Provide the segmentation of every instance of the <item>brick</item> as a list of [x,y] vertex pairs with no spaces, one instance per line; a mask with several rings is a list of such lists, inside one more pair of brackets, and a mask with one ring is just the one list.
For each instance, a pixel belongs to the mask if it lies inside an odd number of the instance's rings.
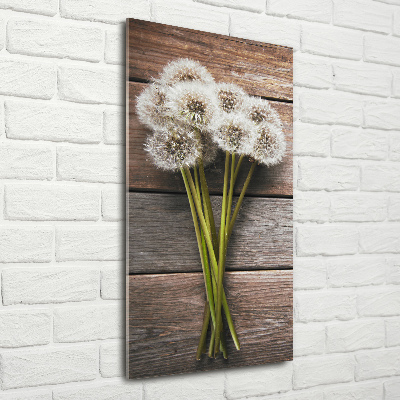
[[144,392],[147,399],[152,399],[173,400],[180,399],[203,400],[207,399],[224,400],[224,373],[221,371],[214,371],[200,374],[184,375],[175,375],[173,379],[168,378],[166,377],[153,380],[145,380],[143,384],[144,388]]
[[105,300],[122,299],[125,297],[125,287],[124,283],[125,279],[125,270],[124,265],[114,267],[105,267],[101,272],[101,298]]
[[105,43],[105,59],[106,63],[114,64],[118,64],[122,65],[125,64],[125,25],[121,23],[117,28],[111,29],[106,30]]
[[400,253],[400,239],[399,232],[400,226],[397,224],[376,224],[372,225],[363,225],[360,229],[360,252],[365,253]]
[[334,74],[334,85],[336,89],[356,93],[379,96],[386,97],[390,97],[392,86],[392,73],[386,68],[382,68],[378,66],[356,63],[350,63],[346,64],[338,64],[333,66]]
[[0,3],[0,8],[11,9],[11,10],[20,11],[37,14],[41,14],[50,16],[54,16],[58,11],[58,0],[2,0],[1,5]]
[[[272,396],[270,396],[265,399],[272,400],[323,400],[323,396],[322,392],[311,392],[308,390],[304,391],[294,391],[287,394],[270,397]],[[247,398],[245,399],[252,400],[258,400],[257,396],[254,398]]]
[[399,400],[400,398],[400,379],[395,379],[397,380],[392,380],[384,382],[384,384],[385,400]]
[[400,70],[398,69],[394,70],[392,70],[393,78],[393,87],[392,94],[393,92],[393,97],[398,98],[400,98]]
[[342,322],[326,326],[327,348],[329,352],[337,352],[341,353],[346,352],[350,352],[363,349],[372,349],[384,347],[385,335],[384,325],[382,321],[369,321],[357,320],[359,321]]
[[54,65],[47,63],[40,63],[33,61],[24,61],[11,58],[2,57],[0,60],[0,94],[12,96],[16,96],[43,99],[51,99],[54,95],[56,91],[57,74]]
[[326,267],[324,261],[320,259],[304,258],[295,258],[294,263],[294,288],[298,290],[303,289],[318,289],[322,288],[326,286]]
[[353,159],[363,159],[382,160],[386,159],[388,152],[388,139],[387,134],[383,131],[346,127],[335,127],[332,129],[331,144],[331,154],[333,157]]
[[327,161],[319,159],[302,159],[299,163],[298,189],[305,190],[325,190],[329,191],[348,190],[357,190],[360,184],[360,168],[356,165],[346,163],[342,163],[334,161]]
[[315,225],[304,225],[297,228],[297,256],[304,256],[327,255],[338,255],[355,254],[358,250],[358,245],[359,235],[358,231],[355,227],[346,225],[325,225],[321,226]]
[[360,381],[370,379],[386,377],[398,374],[400,374],[400,350],[396,349],[392,349],[388,350],[380,350],[372,351],[356,354],[356,368],[355,375],[356,381]]
[[400,346],[400,337],[399,333],[400,327],[400,318],[397,318],[393,319],[389,319],[385,321],[386,339],[386,346],[389,347],[396,346]]
[[119,376],[123,376],[125,372],[124,369],[125,369],[122,360],[125,358],[124,349],[122,344],[120,340],[119,342],[113,343],[102,344],[100,348],[100,373],[103,378],[107,378]]
[[385,283],[386,275],[386,271],[385,260],[382,258],[374,258],[362,256],[355,256],[357,257],[330,258],[326,260],[328,279],[328,285],[331,287],[353,287],[373,285],[379,285]]
[[40,20],[28,20],[12,19],[8,22],[7,29],[7,38],[8,36],[7,50],[11,53],[60,58],[69,58],[73,59],[97,62],[103,58],[103,31],[98,28],[94,28],[75,24],[65,23],[60,20],[56,22]]
[[357,193],[334,193],[330,196],[331,206],[331,221],[340,222],[351,222],[382,221],[386,219],[387,213],[387,198],[385,194]]
[[303,24],[302,39],[302,51],[308,53],[332,57],[356,60],[360,60],[363,55],[363,37],[362,33],[354,30],[344,29],[328,26],[322,26],[315,24]]
[[304,292],[297,292],[295,295],[295,311],[296,321],[305,322],[315,322],[335,320],[339,320],[343,321],[353,319],[356,314],[356,296],[353,292],[347,291],[335,290],[326,292],[322,291]]
[[62,17],[82,20],[99,21],[109,23],[125,23],[127,15],[131,18],[135,18],[145,20],[150,20],[151,15],[150,10],[150,2],[147,0],[135,0],[134,8],[131,3],[124,0],[116,0],[111,3],[107,0],[60,0],[60,13]]
[[0,101],[0,139],[5,133],[5,127],[4,110],[4,101]]
[[274,14],[285,16],[291,18],[297,18],[312,21],[328,23],[331,21],[332,9],[330,0],[301,0],[294,3],[290,0],[270,0],[268,3],[268,12]]
[[255,15],[252,13],[232,12],[230,16],[230,35],[232,36],[280,45],[292,47],[296,50],[300,48],[300,26],[298,22],[293,20],[274,17],[263,15]]
[[107,109],[104,113],[104,142],[107,144],[125,144],[125,112],[120,109]]
[[395,132],[390,135],[389,144],[389,159],[392,161],[400,161],[400,135],[397,133],[399,132]]
[[382,386],[380,382],[372,382],[374,383],[360,384],[355,384],[337,387],[329,388],[324,390],[324,400],[373,400],[382,399],[383,393]]
[[388,258],[387,260],[388,264],[387,283],[392,284],[400,284],[400,259],[398,258]]
[[29,179],[50,180],[53,176],[53,154],[50,148],[46,146],[18,145],[11,145],[3,144],[0,148],[0,178],[7,179]]
[[6,226],[4,225],[0,227],[0,262],[7,262],[11,263],[18,262],[50,262],[52,258],[53,236],[53,228],[49,226],[42,226],[38,227],[30,226]]
[[319,58],[300,53],[295,53],[294,66],[294,72],[293,81],[294,85],[298,86],[321,89],[327,89],[332,87],[333,79],[333,72],[331,63]]
[[304,92],[300,96],[300,102],[299,119],[303,122],[307,122],[321,124],[337,124],[342,125],[361,126],[363,119],[363,113],[362,111],[363,103],[359,97],[341,92],[337,92],[309,90]]
[[7,137],[13,139],[20,139],[58,141],[64,141],[78,143],[99,143],[102,139],[103,134],[102,115],[101,111],[85,108],[50,104],[46,103],[30,102],[7,101],[5,105],[6,114]]
[[358,293],[357,300],[358,311],[360,316],[374,317],[377,316],[395,316],[400,314],[400,292],[397,287],[387,286],[388,287],[378,288],[366,289]]
[[50,343],[51,322],[51,315],[48,311],[42,310],[13,310],[11,311],[0,311],[0,347],[11,348],[27,346],[42,345]]
[[330,203],[329,198],[327,194],[322,192],[304,192],[296,191],[294,194],[294,220],[300,222],[305,222],[309,221],[322,222],[328,221],[329,217],[329,211]]
[[233,370],[229,372],[226,377],[226,385],[225,387],[227,399],[231,400],[254,396],[263,396],[274,393],[289,391],[292,387],[292,367],[291,363],[282,363],[278,364],[273,364],[269,365],[268,369],[262,368],[247,370]]
[[[5,44],[5,28],[4,28],[6,23],[4,19],[0,18],[0,50],[2,50],[4,48]],[[1,8],[1,4],[0,6]]]
[[122,75],[119,68],[113,66],[92,68],[61,66],[59,70],[59,97],[63,100],[81,103],[91,103],[96,104],[100,103],[107,104],[123,104],[122,88],[123,84]]
[[361,189],[369,191],[379,191],[400,192],[400,166],[393,163],[377,163],[373,164],[364,166],[362,170],[361,181]]
[[229,35],[229,13],[225,10],[212,7],[203,4],[176,0],[172,2],[166,2],[163,0],[153,0],[152,5],[152,18],[155,22],[173,25],[185,28],[197,29],[208,32]]
[[196,0],[197,2],[202,3],[208,4],[214,6],[225,7],[235,9],[239,9],[248,11],[259,12],[265,12],[265,0],[254,0],[251,2],[244,0]]
[[41,350],[23,351],[1,354],[0,358],[2,367],[0,374],[2,381],[2,389],[10,389],[24,387],[67,383],[70,382],[91,380],[95,379],[98,371],[98,350],[96,346],[84,347],[76,347],[50,348]]
[[53,391],[53,400],[128,400],[135,400],[142,399],[142,384],[139,382],[129,381],[130,383],[124,382],[117,384],[93,384],[91,383],[81,387],[75,386],[72,388],[55,388]]
[[373,101],[367,102],[364,108],[365,122],[365,126],[374,128],[383,129],[400,129],[400,123],[397,117],[400,113],[400,102],[397,100],[390,101]]
[[396,36],[400,36],[400,10],[395,10],[394,14],[393,31],[393,35]]
[[101,261],[122,260],[126,256],[123,250],[124,244],[124,232],[120,227],[114,226],[102,226],[91,225],[87,226],[66,226],[57,228],[56,233],[56,257],[57,261],[75,261],[79,260],[96,261]]
[[99,217],[99,200],[100,194],[98,189],[91,186],[56,184],[18,184],[16,185],[6,185],[5,190],[5,218],[12,220],[88,220],[96,221]]
[[294,367],[294,380],[293,385],[295,389],[299,389],[321,385],[341,383],[349,382],[353,380],[354,370],[354,360],[352,356],[348,355],[330,355],[332,356],[309,357],[302,359],[295,360],[293,363]]
[[118,338],[122,337],[123,333],[123,322],[120,313],[115,305],[102,305],[98,306],[77,306],[65,308],[59,308],[54,311],[54,342],[82,342],[94,340],[100,340]]
[[400,39],[371,33],[372,34],[366,34],[365,37],[364,60],[366,61],[397,66],[400,66]]
[[392,10],[388,7],[382,5],[375,2],[367,2],[360,0],[336,0],[334,3],[334,16],[333,21],[335,25],[357,29],[385,33],[390,33],[392,24]]
[[109,221],[119,221],[125,219],[125,187],[121,185],[116,187],[107,187],[102,190],[102,215],[104,220]]
[[293,151],[294,155],[313,156],[328,157],[330,150],[330,130],[328,126],[315,125],[307,124],[296,121],[294,124],[295,139],[293,144],[294,146]]
[[30,391],[20,391],[12,393],[8,392],[7,394],[1,395],[0,393],[0,400],[28,400],[26,399],[33,400],[53,400],[52,394],[51,391],[45,390],[35,390],[34,393],[31,389]]
[[316,355],[324,353],[325,349],[325,327],[320,324],[295,324],[294,329],[293,346],[294,356],[297,357],[312,355]]
[[122,183],[124,180],[124,171],[122,161],[122,155],[123,149],[119,146],[95,147],[81,147],[60,146],[57,150],[57,179],[59,180],[89,182],[114,183]]
[[3,305],[22,304],[59,303],[76,301],[95,300],[98,294],[98,271],[92,269],[56,267],[50,268],[25,268],[5,269],[2,276],[3,292]]
[[382,2],[388,4],[395,4],[400,5],[400,0],[374,0],[377,1]]
[[396,287],[388,286],[381,288],[374,288],[362,291],[358,293],[357,299],[358,311],[361,316],[372,317],[389,316],[395,316],[400,314],[400,290]]

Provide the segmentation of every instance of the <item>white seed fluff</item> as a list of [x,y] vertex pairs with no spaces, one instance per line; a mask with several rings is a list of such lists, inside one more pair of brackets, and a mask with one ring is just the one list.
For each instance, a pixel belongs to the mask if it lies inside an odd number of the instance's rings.
[[247,154],[249,143],[252,137],[255,137],[256,131],[255,125],[242,113],[230,113],[222,116],[213,128],[213,139],[219,146],[223,150],[240,154]]
[[255,124],[259,124],[265,122],[281,127],[282,123],[278,113],[273,109],[268,101],[261,98],[249,96],[246,100],[243,105],[243,111],[250,120],[252,120]]
[[145,149],[151,156],[153,163],[158,167],[164,170],[176,171],[182,167],[188,167],[190,168],[195,166],[199,157],[201,156],[202,148],[201,142],[198,137],[195,137],[192,132],[184,127],[176,125],[154,132],[154,134],[147,137],[145,145]]
[[151,84],[137,97],[137,115],[142,123],[151,129],[159,129],[166,125],[170,119],[168,110],[166,106],[166,103],[168,87],[157,84]]
[[254,138],[251,142],[251,149],[249,153],[252,158],[256,161],[269,167],[277,164],[281,162],[284,156],[286,148],[286,144],[284,135],[282,129],[273,124],[267,123],[262,123],[257,128],[256,134]]
[[216,86],[217,95],[219,106],[222,112],[231,113],[229,112],[237,111],[242,108],[248,96],[242,88],[237,85],[230,83],[217,83]]
[[167,64],[162,73],[159,79],[160,83],[167,85],[175,85],[176,83],[198,81],[205,84],[211,84],[215,81],[212,76],[205,67],[198,62],[191,59],[186,58],[184,59],[178,59]]
[[171,112],[171,116],[175,119],[192,125],[201,128],[207,128],[213,120],[214,118],[218,116],[218,105],[215,91],[213,85],[205,85],[199,82],[184,82],[171,87],[167,94],[167,106]]

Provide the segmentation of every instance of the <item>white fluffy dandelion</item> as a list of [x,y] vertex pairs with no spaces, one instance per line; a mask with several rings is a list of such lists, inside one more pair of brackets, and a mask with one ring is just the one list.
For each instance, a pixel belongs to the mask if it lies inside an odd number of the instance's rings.
[[230,113],[231,112],[236,111],[242,108],[248,96],[244,90],[238,86],[234,84],[230,83],[219,83],[215,85],[220,109],[224,112]]
[[241,113],[230,113],[223,116],[213,128],[213,139],[219,146],[219,147],[225,151],[234,152],[240,154],[246,154],[249,142],[255,134],[255,125]]
[[218,105],[215,92],[211,86],[203,84],[199,82],[187,82],[185,83],[179,83],[169,89],[167,97],[167,105],[171,112],[171,116],[175,119],[182,122],[187,123],[200,128],[207,128],[209,125],[218,114]]
[[166,106],[167,92],[167,87],[157,84],[151,84],[137,97],[137,114],[141,122],[148,127],[152,129],[159,129],[167,124],[167,123],[170,118],[168,110]]
[[160,83],[171,86],[178,83],[183,82],[187,82],[198,81],[205,84],[211,84],[215,81],[212,76],[205,67],[198,62],[187,58],[183,59],[180,59],[170,62],[164,69],[159,79]]
[[195,137],[192,132],[184,127],[177,125],[157,131],[151,136],[149,135],[146,140],[145,149],[150,155],[154,164],[158,167],[165,170],[175,171],[183,167],[188,167],[190,168],[196,165],[198,159],[201,155],[202,151],[202,147],[201,142],[198,137]]
[[285,153],[286,145],[284,134],[280,128],[273,124],[267,123],[262,123],[257,128],[256,134],[252,140],[251,147],[249,154],[256,161],[269,167],[277,164],[281,162]]
[[281,127],[282,124],[278,113],[273,109],[268,101],[261,98],[249,96],[246,100],[243,105],[243,111],[249,119],[251,119],[254,123],[259,124],[264,122],[276,125],[276,126]]

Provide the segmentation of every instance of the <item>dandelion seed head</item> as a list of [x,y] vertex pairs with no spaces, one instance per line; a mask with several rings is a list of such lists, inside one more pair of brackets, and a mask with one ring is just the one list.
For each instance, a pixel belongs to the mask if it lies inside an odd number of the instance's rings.
[[170,119],[168,109],[166,104],[168,87],[157,84],[149,84],[137,98],[137,114],[141,122],[148,127],[152,129],[158,129],[167,124],[169,119]]
[[279,114],[273,109],[268,101],[261,98],[253,97],[249,96],[246,100],[243,105],[243,111],[255,124],[259,124],[265,122],[281,127],[282,123],[280,119]]
[[231,83],[218,83],[216,86],[217,95],[220,107],[223,112],[231,113],[230,112],[236,111],[242,107],[245,101],[248,96],[243,89],[236,85]]
[[147,137],[145,145],[145,149],[150,155],[154,164],[158,167],[164,170],[176,171],[182,167],[192,167],[196,165],[197,159],[201,156],[202,150],[201,142],[198,137],[194,136],[191,131],[182,126],[178,125],[162,129]]
[[255,135],[255,126],[241,113],[229,113],[220,118],[219,122],[213,127],[213,139],[219,146],[223,150],[240,154],[246,154],[249,140]]
[[252,142],[249,154],[256,161],[269,167],[277,164],[281,162],[285,153],[286,145],[285,138],[282,129],[273,124],[267,123],[262,123],[257,127],[256,134]]
[[198,81],[207,84],[211,84],[215,81],[212,76],[205,67],[198,62],[187,58],[182,59],[178,59],[167,64],[162,73],[159,80],[162,84],[171,86],[181,82],[187,82]]
[[213,119],[217,114],[218,106],[215,92],[212,88],[212,86],[205,85],[199,82],[185,82],[177,84],[168,91],[167,102],[167,106],[171,110],[171,114],[173,118],[182,122],[187,123],[200,128],[207,128]]

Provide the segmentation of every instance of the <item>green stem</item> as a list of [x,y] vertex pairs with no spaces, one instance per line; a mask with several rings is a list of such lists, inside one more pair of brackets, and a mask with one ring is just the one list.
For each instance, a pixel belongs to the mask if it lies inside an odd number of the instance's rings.
[[205,305],[204,312],[204,316],[202,330],[197,350],[196,359],[199,360],[201,359],[201,355],[202,355],[205,344],[208,328],[210,317],[210,307],[208,302],[206,302]]
[[221,330],[222,320],[222,312],[221,308],[222,302],[223,278],[224,274],[225,236],[225,226],[227,207],[227,196],[228,182],[229,168],[230,154],[227,150],[225,160],[225,168],[224,179],[223,194],[221,214],[221,224],[219,250],[219,263],[217,289],[216,321],[216,326],[215,341],[214,352],[216,353],[219,348]]
[[242,163],[245,157],[245,155],[241,155],[239,159],[238,163],[235,170],[234,181],[235,183]]
[[[226,217],[226,226],[225,231],[227,236],[228,233],[230,221],[232,206],[233,197],[233,193],[235,181],[235,153],[232,153],[231,175],[229,191],[228,202]],[[228,242],[227,237],[225,239],[225,246],[227,249]]]
[[[207,228],[206,224],[202,210],[201,205],[196,193],[193,180],[191,176],[189,168],[185,166],[185,169],[181,168],[182,174],[189,183],[193,196],[194,201],[197,211],[202,229],[203,229],[207,246],[209,253],[211,261],[212,269],[211,269],[214,274],[214,280],[218,275],[218,265],[213,248],[211,236]],[[236,348],[239,350],[240,346],[231,316],[227,302],[226,297],[224,292],[223,297],[222,303],[232,337],[235,343]],[[187,180],[185,172],[188,173]]]
[[244,197],[248,186],[250,182],[256,166],[256,162],[253,162],[250,169],[243,187],[233,213],[231,221],[229,226],[228,237],[228,238],[231,236],[234,225]]

